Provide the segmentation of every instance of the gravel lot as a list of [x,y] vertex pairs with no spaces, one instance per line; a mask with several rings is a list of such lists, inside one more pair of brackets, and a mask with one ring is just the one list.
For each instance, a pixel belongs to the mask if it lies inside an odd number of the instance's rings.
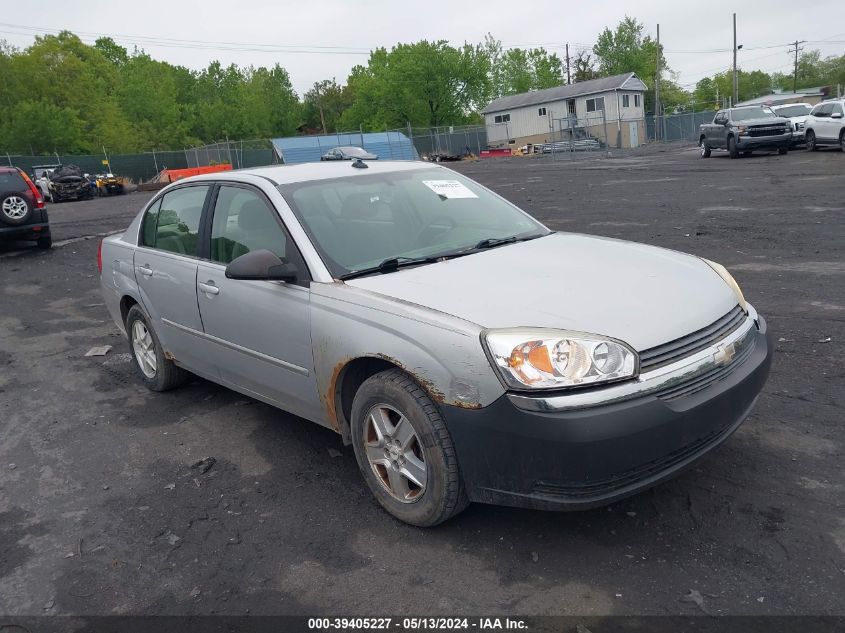
[[[731,440],[685,476],[611,507],[582,513],[542,513],[477,505],[438,529],[418,530],[391,519],[372,499],[358,473],[352,452],[331,432],[199,379],[170,394],[150,394],[133,375],[125,344],[101,305],[95,264],[97,240],[83,238],[124,228],[151,194],[139,194],[50,206],[56,248],[49,252],[0,245],[0,613],[13,614],[452,614],[845,614],[845,488],[843,418],[845,403],[845,196],[845,154],[836,151],[700,160],[695,150],[674,148],[607,160],[504,159],[457,165],[458,169],[498,191],[556,229],[617,237],[691,252],[724,263],[735,274],[750,301],[766,316],[777,346],[772,375],[754,413]],[[84,358],[87,349],[104,343],[115,347],[106,358]],[[208,455],[217,461],[205,474],[190,465]]]

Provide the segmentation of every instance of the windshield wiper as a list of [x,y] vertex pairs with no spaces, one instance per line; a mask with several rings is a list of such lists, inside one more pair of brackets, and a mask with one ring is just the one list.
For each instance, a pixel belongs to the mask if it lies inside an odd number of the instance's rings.
[[449,256],[438,255],[436,256],[431,256],[414,258],[410,257],[393,257],[383,260],[379,265],[350,272],[339,277],[342,280],[346,280],[377,273],[384,274],[394,272],[404,267],[429,263],[433,263],[444,259]]
[[531,235],[524,237],[517,237],[516,235],[499,238],[487,238],[480,241],[470,250],[482,250],[496,247],[502,245],[518,242],[527,241],[548,235],[549,233]]

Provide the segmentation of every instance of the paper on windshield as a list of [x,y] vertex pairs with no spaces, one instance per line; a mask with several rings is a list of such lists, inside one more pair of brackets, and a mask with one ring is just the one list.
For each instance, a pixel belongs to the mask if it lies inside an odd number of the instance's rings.
[[440,196],[449,199],[476,198],[479,197],[461,182],[457,180],[423,180],[423,184]]

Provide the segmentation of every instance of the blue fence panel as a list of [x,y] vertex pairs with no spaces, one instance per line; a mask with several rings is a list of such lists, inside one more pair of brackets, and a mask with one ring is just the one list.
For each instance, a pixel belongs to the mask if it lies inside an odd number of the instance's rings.
[[347,133],[302,137],[291,137],[272,139],[273,147],[284,164],[294,164],[312,162],[319,162],[322,155],[336,147],[349,146],[360,147],[369,152],[375,154],[382,160],[417,160],[419,156],[410,139],[401,132],[392,131],[375,133]]

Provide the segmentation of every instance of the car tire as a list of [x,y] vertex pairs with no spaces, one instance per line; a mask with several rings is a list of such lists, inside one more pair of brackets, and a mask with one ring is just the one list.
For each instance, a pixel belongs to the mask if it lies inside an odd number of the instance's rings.
[[126,318],[126,328],[131,356],[142,381],[148,389],[158,392],[166,391],[179,386],[186,380],[187,373],[166,356],[159,340],[150,323],[149,318],[136,303],[129,311]]
[[805,139],[806,149],[809,151],[816,151],[818,148],[816,142],[816,136],[812,130],[805,131]]
[[785,155],[788,153],[789,149],[788,147],[779,147],[778,150],[778,154],[781,155]]
[[423,389],[406,373],[398,369],[391,369],[379,373],[366,380],[357,391],[352,404],[351,427],[352,443],[359,468],[370,490],[384,509],[403,522],[420,527],[434,526],[461,512],[469,503],[462,480],[452,439],[436,406]]
[[840,133],[839,139],[839,143],[841,151],[845,152],[845,129],[843,129]]
[[739,157],[739,152],[737,148],[736,143],[735,137],[732,136],[728,138],[728,144],[727,142],[729,154],[731,159],[735,159]]
[[18,192],[12,191],[0,195],[0,221],[5,224],[11,226],[18,226],[27,223],[30,219],[32,214],[32,210],[30,205],[26,198]]
[[700,154],[701,158],[708,158],[711,156],[712,150],[709,144],[703,137],[700,141]]
[[52,237],[49,235],[40,237],[36,241],[37,247],[40,249],[47,250],[52,248]]

